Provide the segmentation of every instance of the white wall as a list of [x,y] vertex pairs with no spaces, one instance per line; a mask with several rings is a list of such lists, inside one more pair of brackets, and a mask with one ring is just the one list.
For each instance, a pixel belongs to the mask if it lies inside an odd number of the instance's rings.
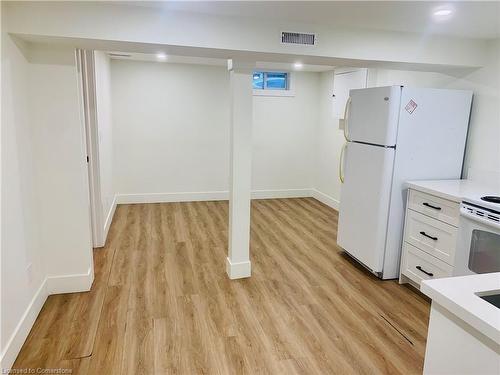
[[476,178],[493,179],[500,187],[500,39],[489,42],[487,66],[450,83],[449,88],[464,89],[470,89],[474,91],[474,97],[470,123],[469,134],[465,164],[466,171],[470,174],[473,169]]
[[[1,160],[1,178],[2,184],[1,199],[2,203],[1,224],[1,324],[0,328],[1,344],[1,368],[10,361],[5,356],[8,345],[17,327],[44,280],[45,274],[42,262],[38,210],[32,137],[27,95],[29,68],[26,60],[8,35],[2,32],[2,65]],[[26,268],[31,264],[31,272]]]
[[338,170],[340,153],[341,148],[345,141],[343,133],[339,128],[338,118],[333,117],[333,100],[332,95],[334,91],[333,85],[334,79],[334,75],[333,71],[321,73],[320,78],[318,127],[315,136],[314,187],[320,196],[316,196],[334,207],[338,207],[340,192],[340,183]]
[[[89,202],[83,130],[80,114],[76,68],[74,62],[69,66],[66,62],[38,63],[43,55],[50,55],[52,51],[43,49],[31,58],[28,92],[30,103],[29,109],[33,134],[35,163],[38,181],[37,192],[41,216],[39,225],[42,235],[43,256],[45,261],[45,271],[48,276],[85,276],[92,265],[92,252],[89,213]],[[68,58],[74,55],[74,51],[66,50]]]
[[118,194],[178,193],[185,192],[207,192],[227,190],[229,159],[229,88],[228,73],[225,68],[196,65],[148,62],[111,61],[112,84],[114,164],[114,187]]
[[[229,149],[229,75],[225,67],[133,61],[111,60],[112,82],[114,165],[114,184],[117,194],[165,194],[219,192],[211,197],[222,198],[228,189]],[[252,189],[257,190],[293,190],[292,195],[302,189],[310,189],[312,185],[313,140],[318,116],[318,97],[319,77],[317,73],[302,72],[294,74],[295,97],[270,97],[254,96],[253,159],[252,174]]]
[[295,97],[274,97],[254,96],[253,148],[252,171],[252,190],[259,190],[310,190],[313,184],[313,172],[311,167],[313,163],[314,153],[314,141],[319,115],[318,111],[319,89],[319,74],[310,72],[294,72],[292,77],[295,93]]
[[2,147],[1,151],[2,161],[1,320],[1,368],[10,368],[48,294],[88,290],[94,275],[88,271],[92,266],[92,249],[90,245],[89,211],[83,148],[83,137],[79,113],[75,67],[66,63],[71,60],[72,50],[62,53],[63,58],[60,62],[61,51],[53,51],[23,49],[24,56],[7,34],[2,31]]
[[99,158],[100,185],[102,213],[102,218],[104,238],[106,237],[113,214],[115,192],[113,184],[113,145],[112,122],[111,82],[110,57],[106,53],[99,51],[95,51],[95,79],[96,101],[97,125],[99,144],[98,150]]

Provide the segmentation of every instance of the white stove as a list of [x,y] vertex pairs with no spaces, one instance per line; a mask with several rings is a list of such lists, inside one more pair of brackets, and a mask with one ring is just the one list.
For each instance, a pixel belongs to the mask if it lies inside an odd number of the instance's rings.
[[460,229],[455,264],[455,269],[454,273],[456,276],[496,272],[500,272],[500,197],[495,195],[482,195],[468,197],[463,200],[460,207]]

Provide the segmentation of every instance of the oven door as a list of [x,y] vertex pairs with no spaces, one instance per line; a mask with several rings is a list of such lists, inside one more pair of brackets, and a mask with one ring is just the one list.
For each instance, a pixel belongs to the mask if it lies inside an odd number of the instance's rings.
[[496,272],[500,272],[500,229],[498,225],[491,225],[480,218],[467,215],[462,212],[460,220],[460,225],[454,271],[455,276]]

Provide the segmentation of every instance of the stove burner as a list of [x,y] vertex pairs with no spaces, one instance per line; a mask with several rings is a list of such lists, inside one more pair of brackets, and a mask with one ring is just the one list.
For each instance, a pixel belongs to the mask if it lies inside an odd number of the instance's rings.
[[481,200],[492,203],[500,204],[500,196],[485,196],[481,197]]

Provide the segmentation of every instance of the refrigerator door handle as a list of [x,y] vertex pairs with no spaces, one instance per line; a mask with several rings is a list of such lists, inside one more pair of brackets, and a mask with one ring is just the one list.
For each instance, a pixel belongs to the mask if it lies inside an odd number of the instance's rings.
[[352,98],[349,96],[346,102],[345,108],[344,111],[344,136],[346,141],[349,141],[348,132],[348,117],[349,115]]
[[339,160],[339,178],[342,184],[343,182],[344,184],[344,173],[343,169],[344,165],[344,156],[346,148],[347,148],[348,142],[345,142],[343,146],[342,147]]

